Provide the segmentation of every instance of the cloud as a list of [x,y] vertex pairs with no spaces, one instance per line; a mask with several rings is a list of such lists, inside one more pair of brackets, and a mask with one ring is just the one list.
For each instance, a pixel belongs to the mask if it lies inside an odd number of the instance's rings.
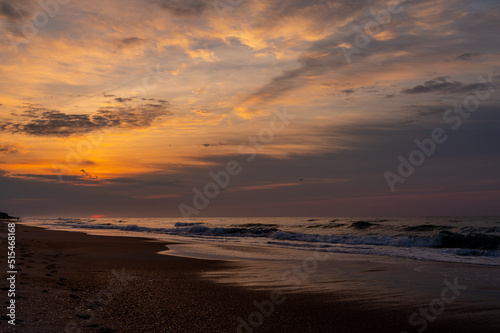
[[[315,17],[316,21],[328,26],[331,33],[318,40],[301,44],[309,47],[300,49],[301,54],[297,61],[299,66],[292,69],[287,69],[242,98],[235,110],[245,112],[249,105],[262,105],[286,96],[293,90],[310,86],[312,81],[329,79],[333,81],[360,80],[361,76],[378,76],[377,80],[389,77],[392,72],[395,78],[405,72],[409,76],[418,68],[429,65],[438,66],[448,59],[454,59],[458,56],[462,61],[477,58],[480,54],[495,53],[497,47],[489,44],[487,50],[483,40],[494,40],[499,11],[492,9],[488,15],[485,10],[476,11],[461,5],[462,1],[452,0],[438,5],[429,1],[416,2],[412,1],[404,2],[401,13],[392,15],[391,23],[380,27],[381,32],[376,35],[366,32],[371,37],[368,45],[351,54],[351,63],[347,62],[342,50],[351,49],[361,34],[354,29],[363,30],[367,23],[374,21],[371,11],[379,12],[387,9],[387,1],[361,1],[355,2],[339,1],[330,11],[328,7],[322,8],[315,2],[305,2],[327,14],[328,18],[320,16]],[[449,90],[455,92],[464,92],[468,87],[453,87],[454,82],[445,81]],[[383,33],[390,34],[390,39],[381,39],[377,36]],[[463,53],[463,49],[473,50],[477,53]],[[457,44],[457,37],[465,41]],[[373,67],[373,63],[380,64]],[[435,86],[429,88],[440,88]]]
[[205,143],[201,145],[205,147],[217,146],[221,146],[225,145],[224,143],[220,142],[218,143]]
[[457,93],[468,92],[478,87],[478,83],[469,84],[465,84],[461,82],[455,81],[448,81],[448,76],[441,76],[443,77],[438,77],[431,80],[427,81],[422,85],[418,85],[411,88],[403,89],[401,92],[404,94],[411,94],[434,93]]
[[89,160],[83,160],[80,164],[80,165],[85,166],[93,166],[97,165],[97,163],[93,161]]
[[21,21],[24,17],[28,15],[28,12],[22,9],[19,9],[15,7],[12,3],[19,3],[19,1],[2,0],[1,2],[0,0],[0,16],[2,16],[8,19],[16,21]]
[[275,189],[283,187],[297,186],[317,184],[328,184],[333,183],[348,182],[348,179],[334,179],[324,178],[322,179],[310,179],[304,182],[303,182],[301,178],[298,182],[280,183],[269,183],[258,185],[253,185],[231,188],[228,189],[229,192],[243,191],[258,190],[266,190]]
[[132,198],[143,199],[159,199],[170,198],[174,198],[181,197],[181,195],[179,194],[160,194],[156,195],[152,195],[136,196],[132,196]]
[[15,0],[0,0],[0,16],[1,22],[8,35],[15,38],[26,38],[22,30],[25,20],[32,20],[32,14],[35,10],[34,11],[34,6],[38,5],[32,0],[19,1]]
[[132,98],[126,98],[116,97],[118,98],[114,98],[114,100],[121,103],[130,102],[132,101]]
[[[79,175],[63,175],[62,182],[71,184],[72,185],[89,186],[93,186],[102,184],[101,180],[97,176],[93,176],[89,174],[83,174]],[[33,174],[23,173],[21,174],[13,174],[9,175],[10,178],[14,178],[34,181],[48,183],[48,182],[57,183],[61,183],[61,175],[53,175]]]
[[349,89],[341,90],[341,92],[347,94],[345,95],[349,95],[355,92],[356,90],[352,88]]
[[135,37],[129,37],[127,38],[123,38],[120,42],[119,47],[133,47],[145,43],[145,40],[141,38]]
[[480,57],[484,54],[480,53],[464,53],[456,57],[456,60],[469,61],[474,60],[472,59]]
[[302,77],[308,69],[304,67],[300,67],[302,68],[291,70],[287,70],[282,74],[272,79],[271,82],[265,85],[254,92],[247,97],[243,102],[248,102],[254,100],[270,101],[283,94],[287,92],[303,85]]
[[[46,181],[58,181],[58,179],[57,175],[53,175],[31,174],[12,174],[11,177],[18,178],[35,180]],[[64,181],[79,182],[83,181],[85,179],[84,178],[80,176],[70,175],[66,176],[65,174],[64,179]]]
[[221,60],[214,54],[214,52],[207,49],[198,49],[196,50],[187,50],[186,52],[191,58],[196,59],[200,58],[208,62],[216,62]]
[[93,114],[68,114],[55,110],[51,110],[30,105],[26,106],[29,108],[23,114],[28,113],[29,117],[36,118],[26,122],[0,122],[0,131],[38,136],[56,136],[65,137],[73,135],[81,135],[102,128],[144,128],[152,126],[152,124],[164,116],[173,114],[167,109],[168,103],[148,104],[142,104],[131,106],[123,106],[102,108]]
[[411,106],[417,109],[417,115],[421,117],[441,115],[446,111],[447,107],[433,106]]
[[18,153],[21,151],[18,149],[22,148],[18,145],[16,144],[4,144],[0,145],[0,154],[13,154]]
[[162,8],[170,12],[175,15],[183,16],[190,15],[198,15],[202,14],[207,7],[208,2],[201,0],[154,0],[154,2],[158,4]]
[[184,187],[184,182],[177,179],[172,180],[172,175],[168,173],[156,172],[151,172],[151,173],[133,176],[126,177],[122,177],[107,179],[107,182],[111,185],[129,186],[138,187],[148,186],[155,187]]
[[[303,45],[307,46],[300,55],[297,60],[299,67],[285,70],[281,74],[274,77],[271,81],[252,92],[241,100],[241,105],[268,103],[289,92],[307,85],[315,78],[327,77],[336,73],[340,74],[348,65],[343,54],[342,49],[345,42],[354,39],[353,28],[355,23],[366,18],[366,14],[370,14],[370,9],[365,6],[378,5],[379,1],[361,0],[356,2],[350,1],[341,1],[334,5],[330,2],[312,1],[314,2],[293,1],[291,5],[281,5],[276,2],[276,7],[281,10],[276,13],[277,17],[289,15],[296,11],[304,11],[307,5],[312,13],[321,13],[315,14],[314,21],[329,27],[334,33],[326,34],[325,30],[320,30],[319,38],[307,42],[303,41]],[[371,53],[367,51],[360,55],[366,57]],[[375,48],[370,51],[375,52],[379,50]]]

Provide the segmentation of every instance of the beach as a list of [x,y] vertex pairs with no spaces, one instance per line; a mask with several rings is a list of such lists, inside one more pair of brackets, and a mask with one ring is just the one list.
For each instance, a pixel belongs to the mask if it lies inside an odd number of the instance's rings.
[[[312,260],[297,262],[304,268],[295,273],[296,278],[272,284],[260,278],[265,267],[285,267],[290,263],[266,261],[251,263],[216,260],[205,260],[166,255],[169,243],[143,238],[89,235],[79,232],[55,231],[16,223],[16,326],[9,325],[7,316],[2,313],[2,332],[425,332],[498,332],[500,328],[498,295],[500,287],[497,283],[499,268],[490,266],[429,262],[412,264],[408,259],[400,263],[382,258],[374,261],[363,260],[340,260],[335,281],[325,281],[325,275],[315,278]],[[6,261],[6,222],[2,222],[2,264]],[[329,284],[328,288],[311,289],[311,282]],[[4,305],[7,300],[8,287],[2,286],[2,298]],[[344,286],[336,291],[331,286],[336,280]],[[321,266],[321,257],[317,257],[316,264]]]

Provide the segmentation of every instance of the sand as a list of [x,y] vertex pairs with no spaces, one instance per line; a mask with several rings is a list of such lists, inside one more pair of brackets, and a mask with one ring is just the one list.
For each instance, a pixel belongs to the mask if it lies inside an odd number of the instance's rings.
[[[17,224],[16,327],[7,324],[6,308],[3,307],[1,332],[89,332],[239,332],[338,332],[417,332],[423,325],[409,325],[409,316],[420,306],[428,306],[430,299],[417,297],[399,297],[390,292],[374,295],[361,289],[328,293],[286,292],[282,294],[273,293],[274,287],[250,288],[237,283],[218,283],[203,276],[208,272],[230,272],[242,265],[230,262],[201,260],[156,254],[166,249],[167,244],[142,238],[94,236],[73,232],[53,231]],[[449,306],[432,321],[428,321],[424,332],[498,332],[500,328],[500,317],[494,307],[481,304],[464,304],[462,300]],[[5,238],[2,238],[1,261],[5,273],[7,251]],[[1,297],[3,304],[7,304],[7,284],[3,278]],[[2,235],[6,232],[5,223],[2,223]],[[499,292],[493,286],[490,292]],[[382,306],[381,300],[390,305]]]

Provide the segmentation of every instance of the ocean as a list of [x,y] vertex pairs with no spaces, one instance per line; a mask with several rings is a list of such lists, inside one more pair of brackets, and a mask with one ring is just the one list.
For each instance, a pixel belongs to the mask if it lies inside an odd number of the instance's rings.
[[37,218],[24,219],[26,223],[51,229],[77,231],[83,231],[93,234],[116,236],[137,236],[176,242],[181,244],[169,245],[170,250],[164,253],[198,258],[234,260],[243,259],[259,260],[264,259],[299,259],[307,257],[311,251],[372,256],[374,258],[385,257],[415,259],[415,260],[500,266],[500,217],[316,217],[252,217],[218,218],[99,218],[93,219],[71,218],[59,218],[55,219]]

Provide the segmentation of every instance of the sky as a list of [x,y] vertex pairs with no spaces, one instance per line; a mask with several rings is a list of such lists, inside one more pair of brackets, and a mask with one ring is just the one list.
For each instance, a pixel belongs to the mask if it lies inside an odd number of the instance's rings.
[[500,36],[500,3],[496,0],[387,1],[383,0],[113,0],[0,0],[0,210],[16,216],[79,217],[327,216],[500,215]]

